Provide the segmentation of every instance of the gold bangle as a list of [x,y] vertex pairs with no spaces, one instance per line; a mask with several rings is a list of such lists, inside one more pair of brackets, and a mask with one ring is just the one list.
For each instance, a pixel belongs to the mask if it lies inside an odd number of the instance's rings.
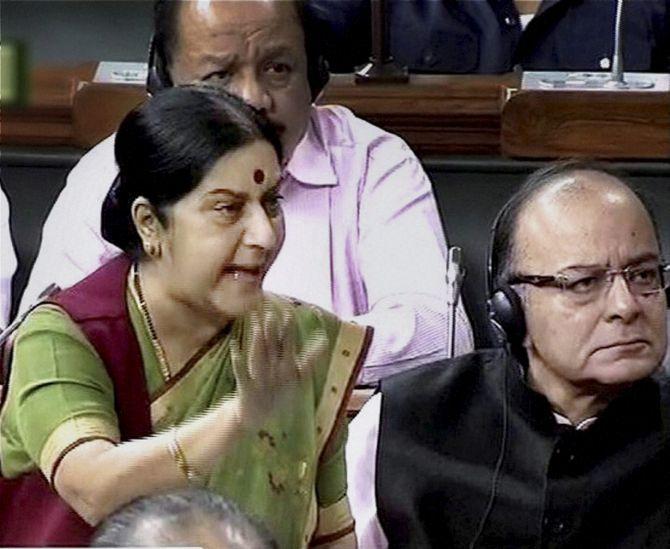
[[170,430],[171,436],[168,446],[168,450],[178,467],[189,483],[193,484],[202,485],[202,477],[196,470],[189,465],[184,452],[177,438],[177,428],[175,426]]

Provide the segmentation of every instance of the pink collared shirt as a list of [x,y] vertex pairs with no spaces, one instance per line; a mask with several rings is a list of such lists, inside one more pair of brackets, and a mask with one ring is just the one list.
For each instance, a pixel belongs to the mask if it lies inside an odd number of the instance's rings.
[[[360,381],[372,382],[398,371],[445,357],[449,317],[447,308],[446,265],[446,245],[431,185],[418,159],[401,139],[363,121],[343,107],[313,107],[308,129],[289,162],[282,192],[287,239],[263,286],[272,292],[289,295],[325,308],[341,317],[374,327],[373,341]],[[66,287],[87,275],[119,251],[100,237],[100,207],[117,171],[113,155],[113,135],[89,151],[68,175],[67,183],[44,224],[42,245],[22,301],[22,310],[52,281]],[[457,355],[473,349],[472,334],[464,310],[458,307],[455,351]]]

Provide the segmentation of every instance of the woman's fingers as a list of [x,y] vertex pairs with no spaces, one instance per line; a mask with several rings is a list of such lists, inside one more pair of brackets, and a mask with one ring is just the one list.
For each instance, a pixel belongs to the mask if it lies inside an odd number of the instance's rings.
[[299,344],[299,326],[296,320],[294,304],[266,300],[248,314],[244,329],[238,332],[238,338],[231,338],[231,355],[233,370],[237,380],[240,399],[243,404],[244,414],[249,422],[261,421],[277,407],[283,399],[290,398],[296,385],[305,379],[310,379],[312,371],[320,361],[325,360],[328,349],[328,338],[325,330],[319,329],[313,331],[303,344]]

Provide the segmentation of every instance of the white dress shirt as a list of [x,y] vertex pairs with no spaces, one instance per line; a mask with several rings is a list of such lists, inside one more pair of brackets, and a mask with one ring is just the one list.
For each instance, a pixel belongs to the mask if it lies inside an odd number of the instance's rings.
[[12,285],[12,280],[17,264],[15,253],[10,230],[10,212],[8,202],[3,190],[0,188],[0,248],[1,252],[0,267],[0,330],[8,325],[11,305]]

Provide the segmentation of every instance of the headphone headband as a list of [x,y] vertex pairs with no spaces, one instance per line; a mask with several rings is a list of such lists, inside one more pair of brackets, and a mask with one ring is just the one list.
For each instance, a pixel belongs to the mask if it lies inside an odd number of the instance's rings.
[[172,80],[166,67],[165,57],[161,47],[159,47],[154,34],[152,35],[149,45],[148,60],[148,69],[146,87],[148,92],[153,96],[160,90],[174,86]]

